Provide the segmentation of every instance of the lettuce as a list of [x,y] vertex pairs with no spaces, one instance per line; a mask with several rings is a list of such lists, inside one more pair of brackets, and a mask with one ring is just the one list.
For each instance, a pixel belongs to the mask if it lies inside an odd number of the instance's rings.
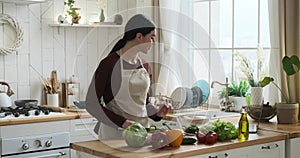
[[123,131],[123,137],[125,140],[128,146],[133,147],[141,147],[145,144],[147,136],[147,130],[139,123],[134,123],[129,126]]

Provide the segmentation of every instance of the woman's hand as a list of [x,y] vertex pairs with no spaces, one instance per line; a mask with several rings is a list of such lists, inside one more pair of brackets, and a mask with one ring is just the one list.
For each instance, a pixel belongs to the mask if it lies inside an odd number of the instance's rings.
[[173,107],[169,104],[165,103],[163,104],[159,104],[159,109],[157,113],[157,116],[162,117],[166,116],[166,115],[169,111],[173,109]]
[[127,120],[122,124],[122,128],[125,129],[132,124],[136,122],[129,120]]

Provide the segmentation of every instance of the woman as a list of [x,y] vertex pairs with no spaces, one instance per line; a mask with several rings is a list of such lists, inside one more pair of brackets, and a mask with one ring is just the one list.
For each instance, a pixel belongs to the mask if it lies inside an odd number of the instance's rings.
[[139,52],[147,53],[154,41],[156,35],[155,24],[144,16],[139,14],[132,17],[127,23],[125,27],[125,32],[123,38],[118,41],[111,51],[108,56],[101,61],[95,73],[91,84],[89,88],[86,100],[86,110],[100,122],[102,122],[98,131],[99,139],[103,139],[118,138],[122,137],[122,130],[119,128],[126,128],[135,122],[141,123],[144,127],[148,127],[148,117],[158,122],[167,114],[171,108],[171,106],[166,104],[161,105],[157,108],[149,102],[150,72],[150,65],[143,59],[139,56]]

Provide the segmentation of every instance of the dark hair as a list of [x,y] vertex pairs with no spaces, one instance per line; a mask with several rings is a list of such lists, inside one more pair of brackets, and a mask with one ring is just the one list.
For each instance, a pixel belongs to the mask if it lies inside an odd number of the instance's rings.
[[124,47],[127,42],[133,40],[136,36],[137,33],[141,33],[144,36],[151,32],[152,31],[156,28],[156,26],[153,22],[143,15],[142,14],[138,14],[129,19],[125,27],[125,31],[123,38],[118,41],[114,46],[110,52],[111,53],[119,50]]

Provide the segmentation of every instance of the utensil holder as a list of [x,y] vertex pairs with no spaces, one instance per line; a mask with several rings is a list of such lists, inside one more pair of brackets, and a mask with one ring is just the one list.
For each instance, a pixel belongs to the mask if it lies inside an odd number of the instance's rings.
[[57,94],[47,94],[47,105],[50,105],[58,107],[59,105],[59,95]]

